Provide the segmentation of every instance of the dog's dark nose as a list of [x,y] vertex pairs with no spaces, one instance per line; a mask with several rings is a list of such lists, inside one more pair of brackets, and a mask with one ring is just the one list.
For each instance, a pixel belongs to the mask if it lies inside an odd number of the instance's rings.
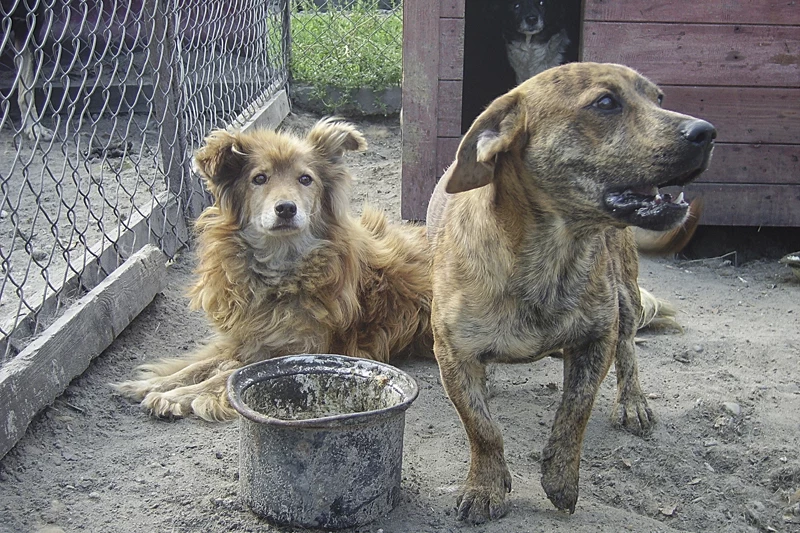
[[295,203],[290,201],[283,201],[275,204],[275,211],[278,217],[286,220],[290,219],[294,217],[297,211],[297,207]]
[[536,26],[538,23],[539,19],[538,15],[534,14],[525,17],[525,22],[530,26]]
[[716,138],[717,134],[716,130],[712,124],[703,120],[695,119],[696,120],[688,121],[682,125],[681,132],[688,141],[694,144],[703,146],[711,143]]

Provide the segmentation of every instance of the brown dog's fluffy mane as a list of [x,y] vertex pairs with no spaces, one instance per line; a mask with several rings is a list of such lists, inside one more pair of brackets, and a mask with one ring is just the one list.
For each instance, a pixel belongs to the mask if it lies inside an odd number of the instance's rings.
[[[366,149],[364,137],[350,125],[331,118],[318,122],[305,137],[271,131],[233,133],[221,130],[211,133],[195,158],[196,167],[216,201],[196,221],[198,266],[196,283],[190,288],[191,307],[205,311],[217,334],[192,360],[175,360],[146,365],[144,380],[120,384],[117,390],[142,401],[145,407],[158,416],[196,414],[210,420],[232,418],[235,414],[225,399],[224,379],[238,366],[269,358],[298,353],[333,353],[385,361],[414,347],[430,347],[430,312],[429,249],[422,226],[389,224],[384,214],[366,207],[360,219],[351,216],[349,200],[351,177],[341,159],[344,151]],[[288,235],[265,232],[251,225],[250,177],[266,161],[275,169],[304,168],[322,186],[306,230]]]

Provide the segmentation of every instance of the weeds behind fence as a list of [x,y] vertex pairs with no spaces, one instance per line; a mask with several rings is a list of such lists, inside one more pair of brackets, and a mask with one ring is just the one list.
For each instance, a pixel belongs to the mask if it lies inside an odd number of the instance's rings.
[[373,0],[336,1],[326,0],[295,0],[292,4],[291,26],[292,36],[292,47],[290,68],[293,84],[313,86],[316,98],[324,102],[330,112],[346,101],[325,101],[332,88],[345,95],[351,90],[367,88],[377,92],[387,88],[400,86],[402,78],[402,6],[399,1]]

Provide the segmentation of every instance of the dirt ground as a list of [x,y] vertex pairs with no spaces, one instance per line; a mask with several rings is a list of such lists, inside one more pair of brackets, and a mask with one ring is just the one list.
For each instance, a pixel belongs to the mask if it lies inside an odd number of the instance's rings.
[[[142,134],[137,125],[113,118],[101,118],[79,132],[69,132],[61,122],[47,124],[57,129],[57,140],[36,143],[20,137],[11,127],[0,128],[0,174],[2,181],[0,220],[0,249],[2,253],[0,272],[4,277],[0,302],[0,327],[9,332],[14,328],[18,316],[36,308],[74,272],[82,271],[93,258],[86,248],[107,243],[120,231],[124,231],[126,222],[137,214],[148,211],[154,197],[167,189],[156,170],[156,155],[150,147],[158,144],[152,123]],[[138,139],[122,141],[127,126],[130,131],[139,131]],[[43,318],[45,328],[50,317]]]
[[[434,360],[422,358],[399,365],[417,379],[421,394],[407,413],[401,504],[387,516],[353,532],[619,532],[717,532],[800,532],[800,281],[774,260],[753,262],[736,267],[720,258],[694,261],[642,259],[640,284],[679,306],[684,333],[644,332],[639,349],[641,379],[660,422],[652,436],[642,439],[612,428],[609,421],[616,381],[609,375],[598,397],[585,440],[578,507],[572,516],[555,511],[540,486],[539,454],[546,441],[561,389],[561,363],[551,358],[531,365],[497,367],[491,379],[493,414],[503,429],[507,458],[514,482],[509,515],[501,520],[481,526],[466,526],[455,521],[454,504],[457,489],[467,473],[468,448],[461,424],[443,392]],[[0,463],[0,531],[51,533],[80,531],[133,533],[156,532],[291,531],[269,525],[246,510],[238,499],[238,423],[210,424],[192,418],[170,421],[152,419],[111,391],[107,384],[126,379],[140,363],[190,351],[210,332],[202,314],[188,312],[184,289],[191,282],[194,257],[188,250],[171,266],[167,285],[154,301],[57,401],[37,417],[20,443]],[[399,219],[400,129],[396,119],[359,122],[371,145],[367,153],[347,156],[357,180],[353,207],[369,201]],[[314,119],[306,115],[289,117],[288,123],[305,127]]]

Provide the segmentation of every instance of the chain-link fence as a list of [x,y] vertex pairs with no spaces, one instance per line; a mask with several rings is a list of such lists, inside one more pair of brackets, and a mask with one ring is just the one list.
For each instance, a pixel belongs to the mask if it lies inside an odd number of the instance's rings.
[[378,93],[390,88],[399,88],[402,80],[402,31],[403,17],[401,0],[291,0],[291,22],[292,44],[291,62],[292,90],[298,100],[307,98],[322,103],[321,108],[328,112],[337,111],[348,104],[358,91],[366,89]]
[[196,216],[207,201],[197,177],[190,170],[191,155],[210,129],[248,120],[248,116],[288,82],[289,0],[1,0],[2,34],[0,45],[0,363],[12,358],[72,300],[93,287],[146,242],[157,242],[169,257],[189,238],[183,215]]

